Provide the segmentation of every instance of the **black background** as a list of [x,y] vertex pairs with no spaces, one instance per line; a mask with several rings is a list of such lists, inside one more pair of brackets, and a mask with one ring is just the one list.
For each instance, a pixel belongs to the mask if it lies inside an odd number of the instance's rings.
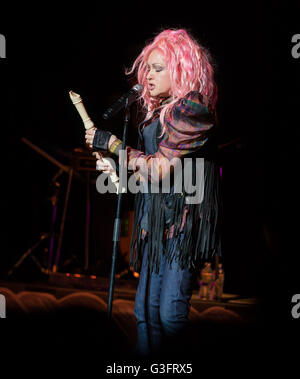
[[[90,115],[97,125],[102,125],[101,114],[121,94],[129,89],[132,83],[124,74],[124,69],[130,66],[147,41],[160,31],[167,28],[186,28],[204,45],[209,48],[216,62],[216,78],[219,88],[218,112],[220,123],[220,145],[238,139],[235,143],[221,150],[220,155],[223,172],[224,222],[223,260],[226,274],[225,291],[246,296],[259,296],[265,300],[265,318],[275,323],[288,323],[292,334],[297,322],[291,318],[291,296],[300,291],[298,247],[298,195],[297,191],[299,138],[298,125],[300,83],[299,79],[300,59],[294,59],[291,54],[293,35],[300,33],[298,16],[299,6],[248,6],[189,4],[168,8],[159,3],[132,3],[125,5],[84,7],[80,11],[70,6],[67,10],[50,4],[39,8],[28,4],[7,10],[0,15],[0,33],[5,35],[7,43],[7,58],[0,60],[2,106],[1,111],[2,156],[1,185],[1,217],[3,222],[1,242],[1,272],[3,276],[18,257],[39,238],[40,233],[49,229],[51,213],[49,182],[57,171],[56,167],[20,141],[24,136],[65,164],[69,162],[63,153],[84,145],[84,128],[67,94],[70,89],[81,94]],[[112,246],[111,238],[116,201],[115,195],[98,195],[92,186],[91,271],[108,276]],[[71,192],[63,245],[62,262],[75,255],[75,263],[66,269],[79,269],[84,263],[85,186],[75,180]],[[122,113],[104,127],[122,137]],[[134,112],[127,143],[135,147],[137,118]],[[67,178],[64,173],[61,177],[62,194],[59,204],[61,207]],[[124,202],[124,212],[133,207],[130,194]],[[24,270],[31,270],[30,263],[24,263]]]

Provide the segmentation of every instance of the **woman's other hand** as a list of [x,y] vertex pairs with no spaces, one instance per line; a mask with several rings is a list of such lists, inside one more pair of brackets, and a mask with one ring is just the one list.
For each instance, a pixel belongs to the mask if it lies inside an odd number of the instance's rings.
[[114,168],[110,162],[110,161],[105,158],[101,158],[96,161],[96,169],[100,171],[102,171],[106,174],[110,174],[110,175],[116,172]]

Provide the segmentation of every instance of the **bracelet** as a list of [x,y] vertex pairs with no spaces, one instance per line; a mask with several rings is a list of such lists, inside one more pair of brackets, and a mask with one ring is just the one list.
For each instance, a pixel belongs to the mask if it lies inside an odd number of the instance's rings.
[[109,150],[112,153],[116,153],[114,154],[118,155],[119,148],[116,152],[116,150],[118,147],[119,146],[122,144],[122,141],[118,139],[117,139],[110,145]]

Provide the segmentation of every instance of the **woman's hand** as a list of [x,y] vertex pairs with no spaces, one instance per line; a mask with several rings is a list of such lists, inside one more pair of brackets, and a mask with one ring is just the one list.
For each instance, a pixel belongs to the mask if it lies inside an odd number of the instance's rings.
[[85,136],[86,144],[91,148],[92,148],[93,142],[93,141],[95,134],[96,129],[94,126],[93,128],[86,130]]
[[[86,143],[91,149],[93,146],[93,142],[95,135],[96,129],[94,126],[93,128],[86,130],[85,137]],[[109,138],[108,143],[108,150],[111,145],[117,138],[115,135],[111,135]]]

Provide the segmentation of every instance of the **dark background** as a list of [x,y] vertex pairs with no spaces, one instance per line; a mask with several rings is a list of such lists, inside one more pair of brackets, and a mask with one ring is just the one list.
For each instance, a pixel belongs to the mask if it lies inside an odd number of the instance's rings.
[[[201,43],[209,49],[216,62],[216,78],[219,89],[218,113],[220,124],[220,145],[239,139],[219,152],[223,173],[224,226],[223,231],[223,261],[225,269],[225,291],[242,295],[263,297],[271,310],[276,299],[276,313],[281,313],[290,320],[290,296],[300,290],[298,275],[298,249],[293,236],[297,235],[297,171],[298,134],[299,74],[300,61],[291,56],[292,36],[300,32],[298,18],[299,8],[292,7],[244,6],[190,5],[183,8],[165,9],[161,3],[131,3],[104,8],[100,6],[84,7],[80,12],[71,7],[66,11],[57,6],[32,7],[28,4],[0,13],[0,33],[5,35],[7,43],[7,58],[0,60],[2,106],[1,111],[2,156],[1,185],[1,217],[3,222],[1,242],[1,272],[2,278],[21,255],[38,240],[41,232],[47,232],[50,226],[51,206],[49,199],[52,193],[49,183],[59,169],[20,141],[21,137],[25,137],[63,163],[69,164],[66,154],[75,148],[84,146],[84,129],[79,117],[70,101],[68,93],[70,89],[81,94],[87,109],[95,123],[122,137],[122,113],[105,125],[101,119],[102,112],[121,94],[129,89],[133,83],[124,74],[124,69],[130,66],[147,41],[160,31],[167,28],[186,28]],[[111,239],[116,202],[115,195],[98,195],[95,186],[91,186],[92,217],[90,251],[90,272],[108,277],[112,247]],[[74,179],[71,190],[60,264],[73,257],[73,261],[62,270],[80,270],[84,263],[85,184]],[[137,118],[134,111],[127,143],[135,147]],[[61,192],[58,205],[60,218],[68,176],[63,173],[60,178]],[[124,201],[124,216],[132,207],[132,198],[129,194]],[[26,273],[33,269],[33,263],[28,259],[19,270]],[[35,253],[39,260],[45,260],[44,252],[40,250]]]

